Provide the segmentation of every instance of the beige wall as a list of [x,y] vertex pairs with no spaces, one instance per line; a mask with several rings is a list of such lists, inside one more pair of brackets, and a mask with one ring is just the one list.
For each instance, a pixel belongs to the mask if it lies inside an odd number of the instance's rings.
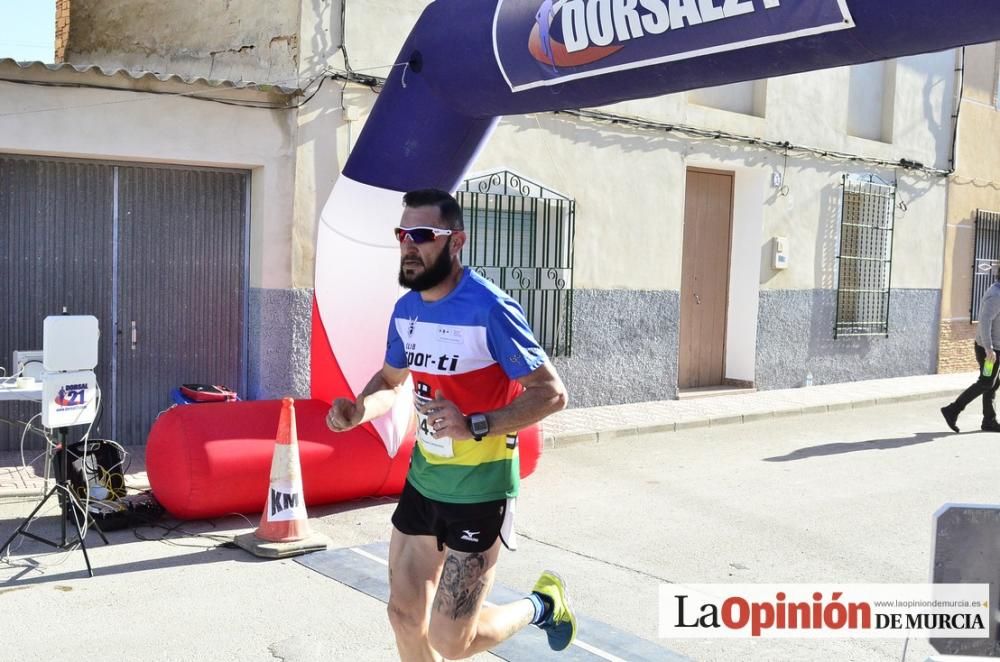
[[947,219],[943,254],[944,258],[940,336],[939,372],[951,372],[976,369],[972,348],[976,328],[970,319],[976,209],[1000,211],[1000,150],[997,145],[1000,134],[1000,113],[996,107],[1000,51],[997,43],[970,46],[966,49],[964,91],[956,149],[956,171],[949,181]]
[[297,112],[297,120],[294,177],[294,226],[292,234],[292,287],[312,287],[314,282],[316,236],[320,213],[348,156],[347,141],[352,138],[352,122],[346,121],[342,104],[351,105],[358,95],[371,96],[369,91],[348,90],[344,95],[341,85],[329,81],[311,101]]
[[336,62],[342,66],[343,59],[336,59],[342,44],[342,0],[324,0],[320,1],[302,0],[300,10],[299,57],[299,73],[302,80],[307,81],[321,73],[332,63]]
[[997,60],[997,43],[988,43],[970,46],[965,49],[965,56],[964,71],[965,75],[963,95],[966,100],[991,105],[996,101],[998,77],[1000,73]]
[[349,0],[334,0],[338,3],[346,1],[345,32],[345,41],[351,65],[354,70],[363,70],[371,75],[386,76],[388,72],[387,65],[392,65],[403,44],[423,10],[430,3],[425,0],[364,0],[363,4]]
[[965,97],[962,104],[956,152],[956,173],[950,180],[946,239],[944,249],[944,283],[942,306],[943,320],[967,320],[969,316],[972,265],[974,257],[974,222],[977,208],[1000,212],[1000,114],[994,104],[997,82],[997,64],[1000,59],[1000,50],[995,43],[967,48]]
[[[293,242],[291,279],[294,287],[312,287],[315,279],[315,248],[319,215],[377,97],[367,88],[328,80],[317,96],[299,111],[297,120]],[[345,71],[348,61],[353,70],[376,76],[387,76],[396,54],[427,3],[374,0],[347,3],[345,12],[341,0],[318,2],[301,0],[300,77],[304,84],[328,68]],[[343,34],[347,35],[346,57],[341,47],[344,43]]]
[[[255,287],[282,288],[291,286],[291,200],[294,182],[293,117],[289,112],[239,108],[184,98],[124,91],[41,87],[0,82],[0,151],[9,153],[252,169],[251,232],[251,285]],[[104,77],[95,77],[90,83],[108,83]]]
[[303,0],[77,0],[70,2],[69,38],[66,45],[66,60],[73,63],[102,65],[108,68],[122,68],[225,80],[294,84],[298,80],[300,5]]

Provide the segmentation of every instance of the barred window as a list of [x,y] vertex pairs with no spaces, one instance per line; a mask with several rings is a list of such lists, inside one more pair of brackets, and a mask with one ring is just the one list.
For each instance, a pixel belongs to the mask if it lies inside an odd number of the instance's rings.
[[840,241],[838,257],[837,304],[834,337],[851,336],[888,336],[892,244],[896,187],[873,175],[857,176],[844,175]]
[[975,239],[972,287],[972,298],[970,308],[970,323],[978,320],[980,303],[986,292],[993,283],[992,272],[993,267],[1000,261],[1000,212],[988,211],[979,209],[976,214],[975,227]]
[[464,181],[455,195],[462,207],[468,239],[462,253],[463,262],[505,291],[520,303],[538,341],[550,356],[570,356],[572,347],[573,254],[575,201],[527,180],[510,171],[502,171]]

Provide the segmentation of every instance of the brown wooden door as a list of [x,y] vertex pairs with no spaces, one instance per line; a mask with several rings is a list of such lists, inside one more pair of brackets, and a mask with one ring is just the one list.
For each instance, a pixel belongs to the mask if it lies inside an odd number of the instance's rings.
[[724,380],[725,340],[730,258],[733,178],[731,173],[694,169],[687,169],[682,266],[678,388],[687,388],[720,385]]

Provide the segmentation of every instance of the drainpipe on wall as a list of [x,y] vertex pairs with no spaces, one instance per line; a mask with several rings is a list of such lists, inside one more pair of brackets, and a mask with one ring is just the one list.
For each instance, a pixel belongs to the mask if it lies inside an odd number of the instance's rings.
[[952,115],[953,125],[953,134],[951,148],[950,169],[953,173],[957,171],[957,145],[959,137],[959,121],[961,105],[964,94],[964,76],[965,48],[963,45],[956,53],[956,69],[957,81],[954,105],[954,111]]

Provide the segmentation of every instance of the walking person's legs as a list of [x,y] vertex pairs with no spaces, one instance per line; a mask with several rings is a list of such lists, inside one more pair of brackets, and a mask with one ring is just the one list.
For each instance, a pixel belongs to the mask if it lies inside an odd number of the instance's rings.
[[[958,432],[957,419],[959,415],[969,403],[995,388],[997,381],[995,368],[993,376],[983,377],[982,370],[986,355],[986,350],[976,343],[974,348],[979,370],[979,378],[957,397],[955,401],[940,409],[948,425],[954,432]],[[984,396],[984,426],[986,421],[987,405],[986,398]],[[989,408],[993,406],[992,396],[989,402]],[[994,415],[992,420],[996,420]]]
[[[989,376],[991,383],[989,387],[984,390],[983,397],[983,420],[981,428],[983,431],[1000,432],[1000,423],[997,422],[994,404],[996,391],[1000,383],[1000,379],[998,379],[998,372],[1000,372],[1000,366],[994,366]],[[980,374],[981,378],[986,379],[983,375],[983,365],[985,361],[985,351],[983,351],[984,359],[980,363]]]

